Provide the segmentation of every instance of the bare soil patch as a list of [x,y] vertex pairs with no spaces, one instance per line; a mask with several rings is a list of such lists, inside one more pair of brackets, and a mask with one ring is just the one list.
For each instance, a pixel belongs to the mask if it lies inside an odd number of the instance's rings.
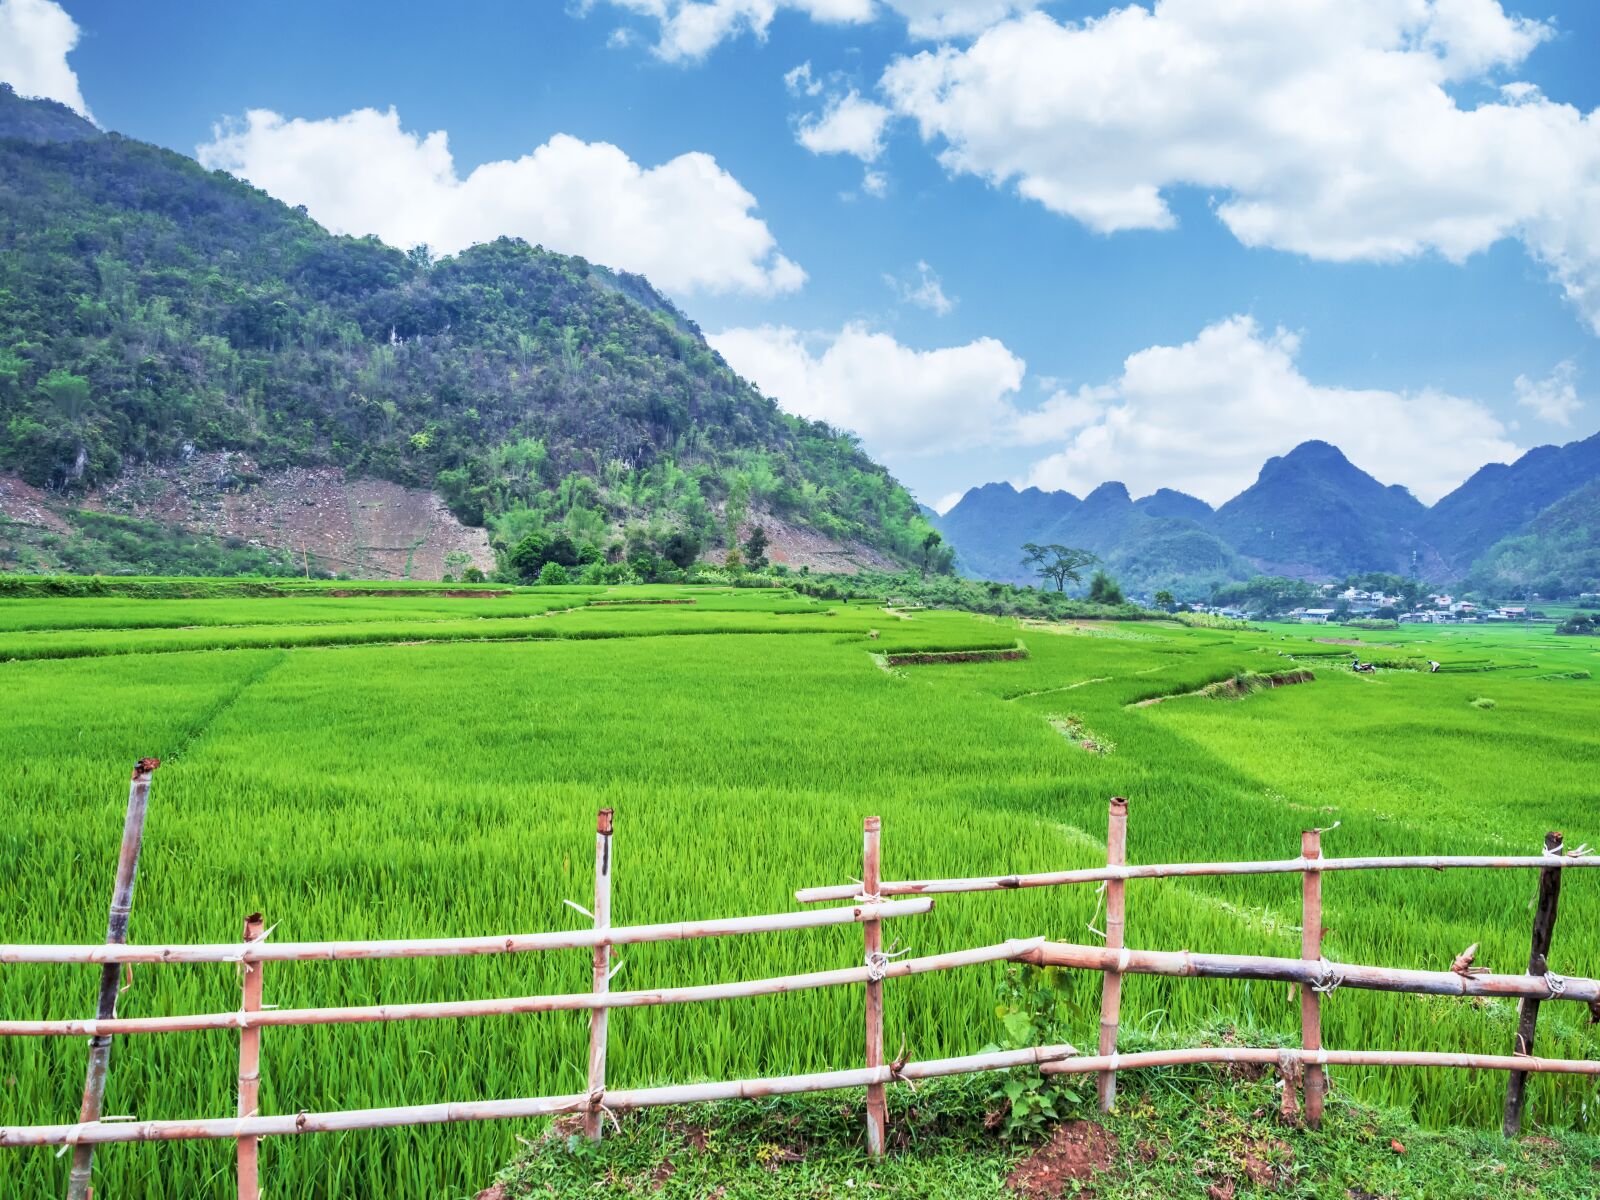
[[1117,1149],[1116,1137],[1092,1121],[1079,1120],[1060,1125],[1046,1144],[1020,1163],[1007,1178],[1007,1185],[1014,1192],[1031,1200],[1054,1200],[1065,1195],[1088,1197],[1092,1192],[1072,1185],[1087,1183],[1113,1166]]
[[1013,649],[934,652],[914,652],[892,653],[884,656],[886,666],[925,665],[947,663],[971,663],[1021,660],[1028,657],[1027,649],[1018,647]]

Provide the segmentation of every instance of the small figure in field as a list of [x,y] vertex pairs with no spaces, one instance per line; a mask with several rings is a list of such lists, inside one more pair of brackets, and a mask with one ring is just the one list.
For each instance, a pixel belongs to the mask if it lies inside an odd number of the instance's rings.
[[1438,661],[1429,660],[1429,673],[1438,673],[1440,669],[1441,665]]
[[1364,663],[1358,658],[1353,660],[1352,668],[1355,673],[1371,673],[1376,671],[1375,665],[1371,663]]

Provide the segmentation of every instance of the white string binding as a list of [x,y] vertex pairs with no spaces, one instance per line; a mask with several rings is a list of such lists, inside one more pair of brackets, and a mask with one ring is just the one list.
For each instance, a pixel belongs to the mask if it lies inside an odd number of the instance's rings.
[[1344,978],[1336,972],[1326,958],[1322,957],[1319,961],[1322,972],[1320,976],[1312,981],[1311,986],[1313,991],[1323,995],[1330,995],[1343,984]]
[[1109,935],[1101,929],[1097,928],[1094,922],[1098,919],[1104,902],[1104,898],[1109,880],[1103,880],[1096,890],[1097,899],[1094,912],[1086,925],[1087,930],[1104,940],[1109,942]]
[[888,953],[882,950],[870,952],[866,955],[864,963],[868,973],[868,979],[872,982],[880,982],[886,978],[890,962],[909,953],[909,948],[896,950],[894,943]]

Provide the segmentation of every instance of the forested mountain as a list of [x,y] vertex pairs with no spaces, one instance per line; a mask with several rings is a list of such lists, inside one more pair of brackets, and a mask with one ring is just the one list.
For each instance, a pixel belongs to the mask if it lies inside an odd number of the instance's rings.
[[1000,481],[969,490],[957,504],[934,522],[957,550],[962,569],[973,576],[1004,582],[1031,582],[1022,570],[1020,548],[1024,543],[1047,541],[1046,532],[1081,502],[1075,495],[1062,491],[1046,492],[1033,487],[1018,492],[1011,484]]
[[1521,530],[1541,511],[1600,476],[1600,433],[1563,446],[1540,446],[1528,452],[1512,464],[1487,464],[1454,491],[1442,498],[1429,512],[1427,536],[1452,567],[1465,569],[1496,542]]
[[1093,551],[1126,583],[1138,587],[1189,583],[1197,589],[1249,572],[1234,553],[1195,518],[1210,519],[1211,509],[1197,498],[1167,488],[1134,502],[1123,483],[1109,482],[1099,486],[1081,501],[1067,492],[1045,492],[1033,487],[1019,492],[1004,482],[971,489],[937,524],[955,548],[964,571],[1008,583],[1038,582],[1023,562],[1020,547],[1026,542],[1068,545]]
[[371,238],[338,237],[249,185],[174,153],[99,130],[56,103],[24,100],[0,87],[0,469],[69,500],[142,464],[176,462],[217,450],[244,451],[258,472],[323,464],[438,492],[464,523],[490,525],[507,545],[531,531],[556,528],[597,547],[659,548],[675,532],[711,547],[725,537],[726,505],[772,514],[788,524],[909,560],[928,529],[912,498],[847,435],[788,415],[730,370],[692,322],[642,278],[504,238],[436,262],[423,250],[403,253]]
[[1498,541],[1476,564],[1467,579],[1471,586],[1500,595],[1567,596],[1583,592],[1600,592],[1600,477],[1568,494],[1536,516],[1523,532]]
[[1232,546],[1273,573],[1337,576],[1368,570],[1394,571],[1415,576],[1425,552],[1421,529],[1428,510],[1402,486],[1387,487],[1349,462],[1339,449],[1323,441],[1307,441],[1285,455],[1267,460],[1255,483],[1217,510],[1213,524],[1218,534]]
[[1583,441],[1532,450],[1515,463],[1487,465],[1430,510],[1402,487],[1383,485],[1326,442],[1310,441],[1264,464],[1255,483],[1215,511],[1197,498],[1166,488],[1134,501],[1121,483],[1104,483],[1080,502],[1066,492],[1016,491],[1004,483],[971,489],[939,522],[965,570],[1012,582],[1037,582],[1022,565],[1022,542],[1057,543],[1093,551],[1131,587],[1166,587],[1200,599],[1216,584],[1265,573],[1325,581],[1378,570],[1442,583],[1464,580],[1486,592],[1559,594],[1600,589],[1600,434]]

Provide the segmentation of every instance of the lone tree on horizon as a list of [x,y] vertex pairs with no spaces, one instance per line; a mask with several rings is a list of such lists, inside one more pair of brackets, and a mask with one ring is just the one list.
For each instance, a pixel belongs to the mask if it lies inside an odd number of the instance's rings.
[[1023,545],[1024,557],[1023,564],[1045,579],[1053,580],[1058,591],[1063,591],[1066,581],[1081,582],[1081,570],[1100,561],[1096,555],[1086,550],[1055,544],[1041,545],[1029,542]]

